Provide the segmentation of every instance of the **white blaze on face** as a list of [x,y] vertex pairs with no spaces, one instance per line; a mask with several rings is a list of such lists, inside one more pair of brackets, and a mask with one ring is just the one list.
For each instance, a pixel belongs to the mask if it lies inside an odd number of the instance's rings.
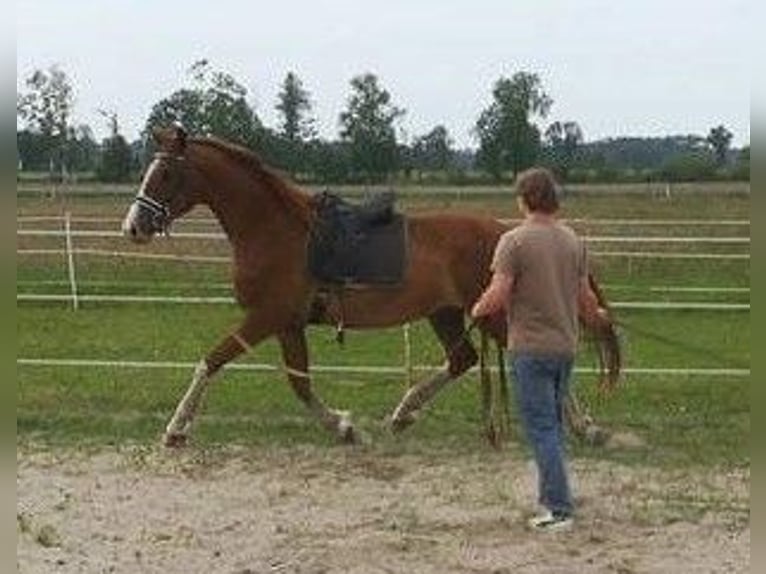
[[[122,231],[124,235],[133,239],[136,241],[147,240],[149,237],[140,230],[138,226],[138,220],[139,206],[134,201],[131,205],[122,223]],[[140,197],[146,197],[146,184],[151,178],[159,163],[155,158],[149,166],[143,179],[137,195]]]
[[138,204],[132,203],[122,223],[122,231],[124,235],[129,236],[131,235],[131,229],[135,228],[137,219],[138,211]]

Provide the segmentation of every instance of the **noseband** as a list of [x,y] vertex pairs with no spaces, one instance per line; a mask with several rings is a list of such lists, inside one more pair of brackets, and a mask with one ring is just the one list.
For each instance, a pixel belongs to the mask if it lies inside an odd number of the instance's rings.
[[[168,235],[168,231],[170,224],[170,211],[167,205],[148,196],[139,194],[134,199],[134,204],[140,209],[148,211],[151,215],[151,219],[152,231]],[[184,155],[176,155],[165,152],[159,152],[154,155],[154,160],[162,160],[169,159],[175,161],[185,161]]]
[[147,196],[136,196],[134,202],[140,209],[144,209],[150,212],[151,216],[152,229],[154,232],[167,234],[170,222],[170,216],[169,209],[163,204]]

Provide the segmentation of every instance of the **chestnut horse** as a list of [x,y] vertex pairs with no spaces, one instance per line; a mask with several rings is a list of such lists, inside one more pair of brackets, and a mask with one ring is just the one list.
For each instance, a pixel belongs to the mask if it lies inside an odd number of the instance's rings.
[[[250,150],[213,138],[188,138],[180,125],[154,133],[158,151],[145,174],[138,193],[123,222],[123,232],[136,243],[148,242],[154,234],[166,231],[170,223],[200,203],[208,206],[220,223],[233,248],[233,279],[235,296],[245,312],[242,322],[202,359],[165,432],[164,443],[169,446],[184,445],[194,416],[212,376],[224,365],[272,335],[278,339],[288,380],[297,396],[324,427],[348,442],[358,438],[348,413],[328,408],[312,389],[305,327],[318,319],[312,311],[324,286],[309,274],[307,262],[307,240],[316,219],[316,197],[306,193],[264,163]],[[492,218],[463,215],[410,215],[407,220],[408,259],[401,285],[344,290],[342,298],[342,316],[346,327],[359,329],[392,326],[426,317],[445,350],[447,362],[445,370],[409,388],[390,419],[391,429],[398,432],[412,422],[416,413],[446,384],[477,364],[478,355],[466,333],[464,317],[490,280],[490,263],[497,240],[508,228]],[[506,337],[504,319],[478,324],[484,340],[488,337],[502,345]],[[608,357],[609,380],[614,381],[619,371],[619,348],[607,345],[601,357]],[[323,301],[326,312],[319,322],[327,322],[341,311],[338,300]]]

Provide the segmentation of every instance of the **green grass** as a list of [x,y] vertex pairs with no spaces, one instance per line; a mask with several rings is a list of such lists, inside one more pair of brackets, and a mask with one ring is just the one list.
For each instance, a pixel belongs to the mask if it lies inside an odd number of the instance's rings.
[[[658,463],[740,463],[748,458],[749,415],[748,378],[625,375],[623,388],[607,400],[594,393],[594,375],[580,374],[576,382],[597,419],[611,429],[635,431],[650,447],[615,454],[627,460]],[[156,439],[189,382],[190,369],[133,369],[18,366],[17,421],[20,439],[62,444],[144,442]],[[18,357],[195,362],[238,321],[238,309],[219,306],[202,307],[114,305],[87,306],[77,312],[59,306],[34,305],[20,305],[17,342]],[[326,444],[333,442],[305,412],[281,374],[228,370],[216,379],[194,437],[202,443],[285,444],[301,443]],[[749,317],[747,313],[659,312],[643,311],[624,314],[626,360],[629,367],[749,367]],[[332,406],[352,410],[361,429],[379,442],[391,441],[381,426],[407,385],[403,374],[316,374],[316,391]],[[444,392],[404,440],[441,446],[455,444],[469,449],[478,446],[481,427],[477,379],[472,374]],[[314,328],[310,333],[312,358],[317,365],[403,366],[403,337],[400,329],[348,333],[346,347],[338,347],[330,328]],[[426,324],[417,323],[412,330],[414,363],[439,365],[442,355]],[[279,364],[279,350],[270,340],[239,361]],[[654,333],[685,344],[684,348],[675,348],[642,333]],[[578,365],[592,367],[594,357],[584,347]],[[580,446],[584,454],[598,454]]]
[[635,450],[630,449],[613,451],[613,456],[622,461],[660,465],[683,465],[694,464],[730,466],[748,464],[750,456],[749,436],[750,432],[749,378],[728,378],[699,375],[675,375],[659,377],[632,376],[619,393],[603,404],[595,397],[590,400],[595,418],[609,428],[633,432],[645,441],[645,446]]
[[[582,456],[609,457],[633,464],[679,465],[749,465],[749,377],[627,374],[618,393],[606,398],[596,394],[593,374],[578,374],[575,383],[597,420],[613,431],[636,433],[645,446],[602,450],[575,443],[573,447]],[[62,445],[145,443],[156,441],[188,384],[192,369],[152,369],[49,367],[17,365],[17,427],[19,443]],[[64,303],[19,303],[17,313],[17,356],[25,358],[70,358],[115,360],[196,362],[238,323],[241,313],[234,305],[187,305],[85,304],[75,313]],[[444,391],[424,416],[401,438],[391,438],[382,424],[406,388],[403,367],[401,374],[355,374],[315,373],[315,389],[330,406],[352,410],[357,426],[378,445],[466,452],[485,447],[482,441],[477,378],[472,374]],[[280,373],[227,370],[216,379],[195,427],[194,440],[203,445],[238,443],[248,445],[335,444],[306,412]],[[748,312],[620,310],[626,367],[717,368],[750,368],[750,317]],[[620,260],[595,258],[596,269],[610,300],[749,302],[749,293],[652,292],[654,286],[749,287],[749,261]],[[151,262],[77,257],[79,293],[190,295],[228,296],[228,265]],[[676,194],[671,200],[657,200],[636,195],[613,193],[604,195],[574,194],[566,203],[568,217],[611,218],[749,218],[749,196]],[[345,348],[338,348],[331,328],[310,330],[312,364],[402,366],[404,349],[401,328],[348,333]],[[17,214],[72,212],[76,215],[122,216],[128,197],[19,196]],[[17,260],[17,292],[69,293],[65,261],[62,256],[19,256]],[[443,196],[425,199],[410,195],[403,202],[409,210],[467,210],[504,217],[518,216],[509,197],[459,198],[447,190]],[[587,229],[590,234],[684,234],[749,236],[749,227],[696,229],[615,228]],[[443,361],[439,346],[425,323],[413,325],[413,363],[435,365]],[[279,364],[279,349],[269,340],[238,361]],[[20,248],[62,248],[61,240],[19,237]],[[593,367],[595,358],[585,346],[577,362],[580,367]],[[179,253],[188,247],[180,240],[166,244]],[[748,246],[729,246],[726,252],[747,252]],[[125,243],[104,243],[107,249],[124,249]],[[206,249],[226,253],[225,245]]]

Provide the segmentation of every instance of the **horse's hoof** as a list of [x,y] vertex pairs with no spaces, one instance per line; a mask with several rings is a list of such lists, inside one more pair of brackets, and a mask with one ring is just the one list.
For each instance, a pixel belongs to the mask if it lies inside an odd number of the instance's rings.
[[334,411],[337,416],[336,427],[336,432],[339,439],[342,443],[349,444],[356,444],[357,438],[353,423],[352,424],[351,416],[349,411]]
[[181,448],[186,446],[188,441],[187,435],[182,433],[166,433],[163,437],[163,445],[168,448]]
[[359,438],[353,426],[351,425],[346,425],[339,433],[339,438],[343,444],[354,445],[359,443]]

